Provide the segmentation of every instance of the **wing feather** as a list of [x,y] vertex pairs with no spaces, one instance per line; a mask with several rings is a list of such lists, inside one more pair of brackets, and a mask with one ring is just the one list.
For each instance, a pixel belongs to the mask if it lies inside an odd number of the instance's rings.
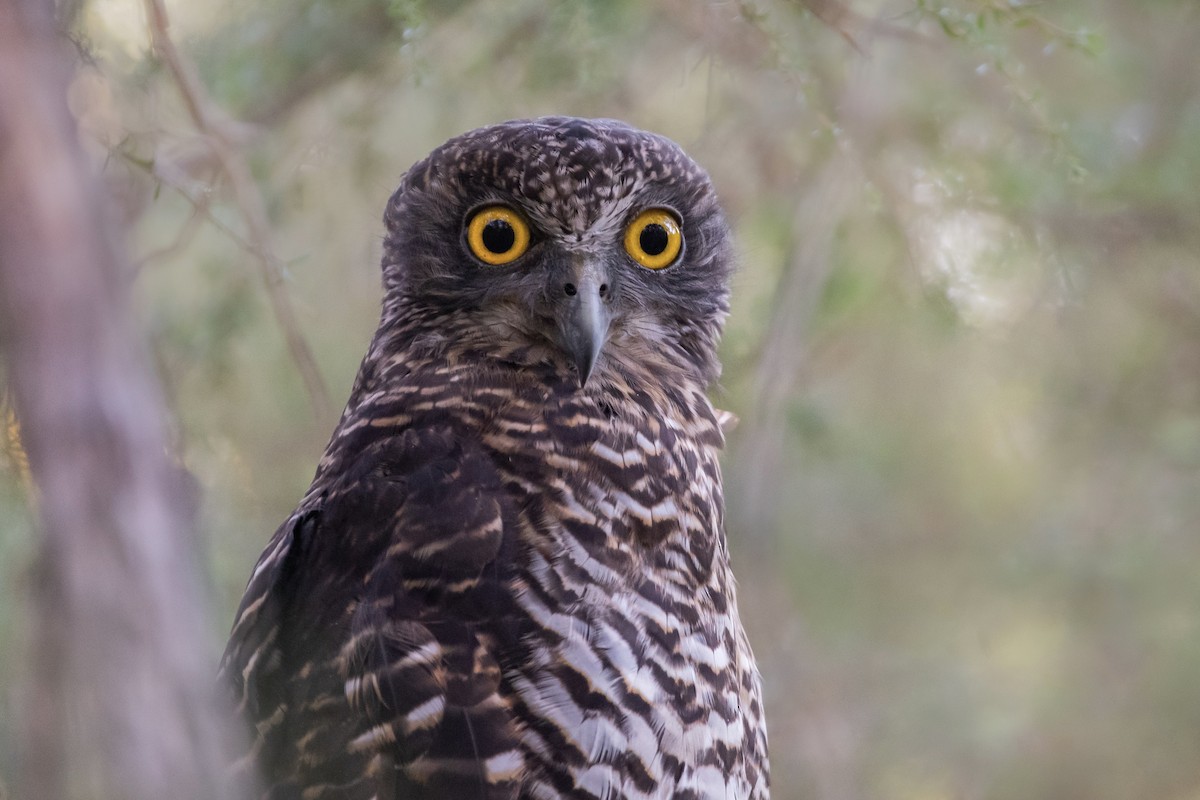
[[[296,515],[277,531],[251,576],[222,665],[222,674],[234,689],[235,698],[255,729],[255,750],[271,784],[311,785],[318,772],[328,783],[354,787],[357,776],[381,796],[491,798],[514,798],[523,766],[511,713],[502,694],[500,659],[506,644],[508,611],[501,558],[514,519],[498,473],[487,454],[443,429],[409,430],[368,443],[308,512]],[[290,630],[289,620],[305,619],[307,627]],[[308,624],[323,612],[331,624]]]

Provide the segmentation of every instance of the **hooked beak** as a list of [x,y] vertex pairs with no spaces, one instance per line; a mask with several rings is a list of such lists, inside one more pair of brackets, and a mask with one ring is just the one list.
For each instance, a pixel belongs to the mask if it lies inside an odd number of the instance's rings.
[[607,302],[611,287],[603,269],[593,261],[580,261],[575,263],[570,271],[568,281],[561,287],[565,297],[558,316],[559,331],[566,350],[576,365],[580,389],[585,386],[607,337],[612,317]]

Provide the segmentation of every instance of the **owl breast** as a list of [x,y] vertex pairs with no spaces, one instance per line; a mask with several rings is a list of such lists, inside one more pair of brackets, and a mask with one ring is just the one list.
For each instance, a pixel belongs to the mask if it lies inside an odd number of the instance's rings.
[[[728,617],[710,616],[707,629],[691,628],[660,604],[661,599],[631,581],[604,596],[602,606],[583,592],[587,613],[579,606],[552,610],[536,589],[524,593],[517,602],[540,628],[538,642],[529,649],[530,658],[513,676],[512,685],[520,700],[524,744],[531,767],[529,797],[550,796],[551,788],[570,785],[598,797],[675,798],[688,789],[697,797],[747,797],[751,795],[734,756],[742,747],[743,731],[735,639]],[[551,641],[544,639],[544,631],[554,632]]]
[[[568,786],[585,793],[571,796],[608,798],[751,797],[753,792],[740,760],[745,745],[751,692],[757,692],[757,676],[749,673],[741,629],[729,600],[732,581],[723,542],[717,453],[721,438],[711,407],[701,394],[642,398],[617,386],[609,399],[572,395],[543,406],[541,426],[555,434],[541,439],[542,457],[528,461],[506,451],[528,421],[517,405],[492,423],[493,435],[483,436],[509,474],[509,487],[521,496],[520,567],[513,576],[512,593],[524,618],[519,643],[505,666],[529,768],[525,791],[528,797],[561,797]],[[649,414],[650,407],[671,409],[671,413]]]

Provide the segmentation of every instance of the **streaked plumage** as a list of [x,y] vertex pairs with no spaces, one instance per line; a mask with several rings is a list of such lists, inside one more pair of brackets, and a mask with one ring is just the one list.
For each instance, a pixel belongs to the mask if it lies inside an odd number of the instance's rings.
[[[247,762],[256,761],[274,798],[767,798],[768,772],[758,673],[738,617],[725,539],[718,453],[724,437],[705,391],[719,372],[715,349],[727,308],[731,250],[728,231],[706,174],[671,142],[612,121],[548,118],[506,123],[453,138],[408,172],[387,206],[383,316],[345,411],[304,499],[271,540],[250,579],[221,668],[255,737]],[[508,208],[529,223],[529,248],[510,263],[490,266],[473,255],[466,228],[480,208]],[[647,208],[667,209],[679,221],[683,249],[671,265],[657,271],[636,264],[621,242],[630,220]]]

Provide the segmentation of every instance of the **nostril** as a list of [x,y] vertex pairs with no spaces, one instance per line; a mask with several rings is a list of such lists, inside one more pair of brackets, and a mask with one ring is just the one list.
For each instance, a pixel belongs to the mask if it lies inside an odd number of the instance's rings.
[[602,297],[606,297],[609,291],[609,287],[607,283],[603,284],[599,288],[599,295]]
[[567,296],[574,296],[577,294],[577,290],[576,286],[572,283],[566,283],[564,286],[564,291]]

